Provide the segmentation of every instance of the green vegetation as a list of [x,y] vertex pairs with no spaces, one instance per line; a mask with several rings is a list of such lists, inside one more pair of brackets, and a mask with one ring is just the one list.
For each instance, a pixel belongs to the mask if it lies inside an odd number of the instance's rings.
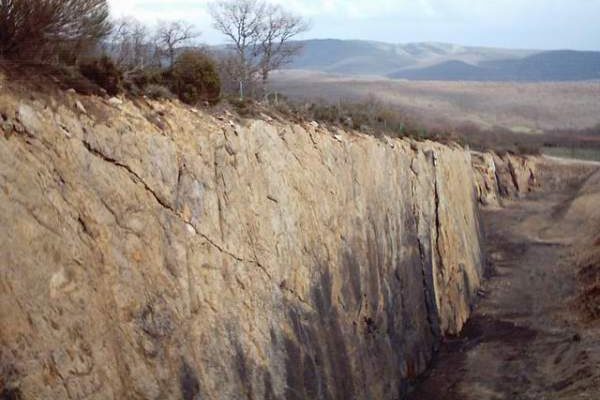
[[[109,19],[109,6],[107,0],[10,0],[0,2],[0,63],[11,76],[18,75],[26,65],[28,70],[38,68],[31,73],[36,76],[49,75],[62,87],[72,88],[82,93],[114,96],[124,92],[129,95],[147,94],[154,98],[171,97],[171,91],[175,92],[182,101],[192,104],[205,100],[214,101],[220,96],[220,84],[215,62],[207,55],[196,51],[180,54],[175,64],[175,56],[183,46],[196,36],[189,25],[177,22],[159,24],[155,34],[131,17],[112,23]],[[163,66],[165,55],[172,61],[167,66]]]
[[553,147],[547,146],[542,149],[542,153],[547,155],[556,157],[577,159],[593,161],[600,161],[600,148],[592,148],[570,147]]
[[221,85],[215,61],[206,53],[196,50],[188,50],[180,54],[176,59],[173,67],[164,68],[152,66],[134,71],[125,77],[123,85],[127,93],[134,95],[146,95],[153,99],[169,99],[177,97],[183,102],[193,105],[205,101],[215,103],[220,97]]
[[88,50],[93,48],[110,33],[109,10],[107,0],[46,0],[42,1],[20,0],[0,1],[0,57],[5,59],[19,61],[52,59],[56,62],[67,62],[71,63]]
[[154,100],[175,98],[175,95],[166,87],[161,85],[155,84],[149,84],[145,86],[143,93],[150,98]]
[[186,103],[193,104],[202,101],[216,102],[219,98],[221,85],[219,76],[216,69],[216,65],[209,56],[199,51],[193,51],[189,50],[182,53],[176,60],[172,69],[164,75],[170,79],[170,86],[173,93],[177,94],[180,100]]

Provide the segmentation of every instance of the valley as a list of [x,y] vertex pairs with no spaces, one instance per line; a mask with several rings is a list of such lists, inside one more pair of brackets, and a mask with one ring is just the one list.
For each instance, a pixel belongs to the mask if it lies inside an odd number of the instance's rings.
[[459,126],[466,123],[474,124],[483,129],[504,128],[518,133],[533,134],[555,129],[583,129],[592,127],[600,123],[600,82],[550,82],[540,83],[421,81],[408,81],[369,76],[334,75],[311,71],[282,70],[273,75],[269,90],[279,92],[296,101],[314,101],[318,99],[335,104],[339,101],[364,101],[371,98],[414,116],[429,126]]

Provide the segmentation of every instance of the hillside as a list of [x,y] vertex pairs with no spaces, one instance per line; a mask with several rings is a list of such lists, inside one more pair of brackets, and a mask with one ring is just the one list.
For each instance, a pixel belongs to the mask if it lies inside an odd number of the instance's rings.
[[[500,82],[450,81],[403,80],[375,77],[336,75],[308,71],[286,70],[272,74],[270,89],[284,94],[293,100],[310,102],[320,99],[327,102],[377,100],[415,117],[424,123],[457,126],[467,122],[485,128],[501,127],[518,132],[537,132],[556,129],[584,129],[600,124],[600,82],[560,82],[528,83]],[[455,62],[455,68],[459,68],[461,63]]]
[[520,82],[570,81],[593,80],[600,79],[600,52],[554,51],[549,51],[536,54],[520,59],[511,59],[481,62],[478,66],[459,61],[450,61],[423,68],[406,69],[390,74],[389,77],[416,80],[465,81],[515,81]]
[[600,52],[519,50],[461,46],[443,43],[423,43],[393,44],[367,41],[326,39],[302,41],[304,48],[302,52],[287,68],[350,75],[374,75],[417,80],[512,81],[571,81],[600,79]]
[[491,78],[491,74],[487,69],[463,62],[464,61],[453,60],[427,67],[421,68],[407,69],[388,75],[392,78],[414,80],[428,80],[433,81],[437,80],[446,81],[492,81],[496,79]]
[[388,75],[406,68],[419,68],[453,60],[471,63],[475,63],[507,59],[519,59],[537,52],[529,50],[517,50],[459,46],[454,44],[427,42],[420,43],[394,44],[380,42],[353,40],[319,39],[299,42],[304,46],[302,52],[287,68],[292,69],[301,69],[331,73],[362,75]]
[[289,66],[290,68],[349,74],[365,74],[384,75],[402,68],[415,65],[417,61],[415,57],[408,53],[402,53],[395,51],[394,47],[386,44],[363,41],[320,40],[302,41],[303,48],[302,52]]

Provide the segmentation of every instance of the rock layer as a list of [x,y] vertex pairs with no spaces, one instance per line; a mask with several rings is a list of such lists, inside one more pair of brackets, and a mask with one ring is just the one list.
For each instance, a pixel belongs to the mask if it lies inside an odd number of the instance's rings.
[[549,185],[549,177],[539,171],[541,164],[549,164],[540,157],[526,156],[517,156],[506,153],[501,156],[495,153],[483,153],[473,152],[473,167],[475,171],[475,178],[478,198],[481,205],[488,207],[500,207],[503,199],[518,198],[541,189],[541,184],[539,180],[539,174],[544,175],[545,187]]
[[408,380],[424,370],[441,336],[458,333],[467,319],[482,273],[477,203],[470,154],[457,147],[384,139],[280,122],[246,121],[238,125],[174,103],[125,102],[121,105],[70,94],[33,101],[6,91],[0,95],[3,133],[0,142],[0,393],[29,399],[396,399],[402,396]]

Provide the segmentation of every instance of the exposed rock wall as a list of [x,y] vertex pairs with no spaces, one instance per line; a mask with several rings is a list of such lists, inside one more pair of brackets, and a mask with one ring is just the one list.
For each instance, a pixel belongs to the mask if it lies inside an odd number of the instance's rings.
[[[502,200],[524,197],[529,194],[557,192],[569,193],[575,191],[580,191],[583,196],[586,187],[594,187],[593,175],[600,167],[600,163],[577,160],[562,159],[544,156],[520,156],[507,153],[501,156],[495,153],[488,153],[472,152],[472,158],[477,196],[481,206],[497,207],[502,206]],[[586,212],[577,211],[572,214],[585,219]],[[575,220],[575,218],[567,218],[566,220]],[[585,221],[578,221],[578,225]],[[562,208],[563,213],[568,211]]]
[[67,94],[33,101],[4,90],[0,96],[2,130],[0,145],[0,393],[28,399],[392,399],[401,397],[406,381],[424,370],[441,335],[459,333],[466,319],[482,273],[476,197],[470,155],[463,150],[430,143],[418,144],[274,122],[249,121],[240,126],[176,104],[112,103]]
[[544,175],[540,170],[540,165],[546,164],[541,157],[525,156],[516,156],[507,153],[501,156],[495,153],[485,153],[473,152],[473,166],[475,173],[476,190],[480,204],[484,206],[497,207],[502,205],[502,199],[519,198],[540,189],[539,175]]
[[476,187],[477,195],[479,202],[482,206],[499,207],[500,205],[502,195],[500,187],[501,182],[498,176],[493,153],[483,153],[473,152],[472,155],[473,165]]

